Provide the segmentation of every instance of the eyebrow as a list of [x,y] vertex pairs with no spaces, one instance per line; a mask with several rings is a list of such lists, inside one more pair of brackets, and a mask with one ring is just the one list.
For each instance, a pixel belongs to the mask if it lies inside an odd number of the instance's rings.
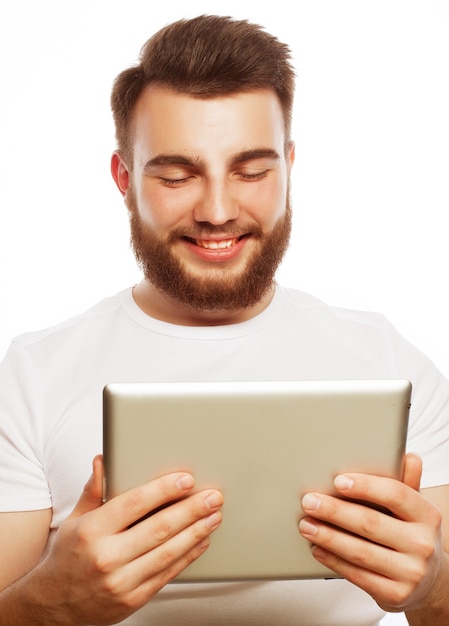
[[235,165],[249,161],[254,160],[261,159],[280,160],[280,155],[276,150],[269,148],[262,148],[258,149],[252,149],[241,152],[235,155],[231,159],[231,164]]
[[149,169],[153,167],[168,165],[181,165],[191,167],[199,165],[200,161],[198,160],[193,160],[182,155],[176,154],[162,154],[154,157],[148,161],[145,165],[145,169]]
[[[188,167],[198,167],[202,166],[202,161],[199,159],[192,159],[181,154],[159,154],[148,161],[145,165],[145,169],[150,169],[154,167],[169,165],[178,165]],[[237,165],[252,160],[263,159],[280,160],[280,155],[276,150],[269,148],[262,148],[258,149],[252,149],[243,151],[236,154],[231,157],[230,162],[231,165]]]

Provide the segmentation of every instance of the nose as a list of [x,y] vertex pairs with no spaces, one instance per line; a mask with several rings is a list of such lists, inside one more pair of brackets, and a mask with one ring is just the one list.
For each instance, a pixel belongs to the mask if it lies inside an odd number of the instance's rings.
[[195,206],[193,216],[196,222],[205,222],[217,226],[222,225],[229,221],[235,220],[239,214],[239,206],[237,200],[232,193],[226,181],[206,181],[204,185],[203,191]]

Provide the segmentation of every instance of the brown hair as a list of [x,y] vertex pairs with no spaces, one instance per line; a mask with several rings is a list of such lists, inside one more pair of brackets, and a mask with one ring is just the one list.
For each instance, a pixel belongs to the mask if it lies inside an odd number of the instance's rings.
[[291,118],[294,90],[294,71],[290,62],[291,56],[289,48],[257,25],[244,20],[235,20],[229,17],[203,15],[189,20],[180,20],[166,26],[150,38],[142,48],[138,64],[120,73],[114,83],[111,98],[111,105],[115,124],[118,147],[126,159],[132,155],[131,123],[136,102],[143,91],[149,84],[157,84],[198,97],[210,98],[257,88],[272,88],[280,100],[284,116],[286,144],[290,138]]

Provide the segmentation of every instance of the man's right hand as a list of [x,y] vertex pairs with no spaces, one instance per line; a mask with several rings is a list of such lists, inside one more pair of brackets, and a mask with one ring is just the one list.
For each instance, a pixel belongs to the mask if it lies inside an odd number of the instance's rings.
[[[101,499],[103,472],[101,456],[94,458],[93,474],[72,514],[59,528],[48,554],[42,562],[20,582],[20,587],[28,580],[30,593],[21,596],[24,601],[29,603],[30,616],[34,618],[39,607],[43,619],[32,623],[71,625],[96,624],[113,624],[126,618],[145,604],[164,586],[181,572],[208,548],[210,535],[221,523],[222,493],[211,489],[193,493],[194,478],[188,473],[176,473],[163,476],[118,496],[103,504]],[[130,526],[150,512],[176,501],[135,525]]]

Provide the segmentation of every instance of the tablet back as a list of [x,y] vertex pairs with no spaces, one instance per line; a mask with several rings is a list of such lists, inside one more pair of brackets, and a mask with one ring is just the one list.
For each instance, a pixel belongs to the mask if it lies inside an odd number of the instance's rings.
[[198,488],[217,487],[224,491],[223,523],[213,535],[209,550],[178,577],[177,581],[218,581],[331,577],[336,575],[312,558],[309,543],[298,534],[298,523],[302,515],[300,503],[302,495],[309,490],[333,493],[333,478],[340,472],[358,471],[401,478],[412,385],[406,380],[311,381],[174,383],[118,383],[107,385],[104,391],[104,432],[105,498],[110,498],[130,488],[167,472],[185,470],[193,473]]

